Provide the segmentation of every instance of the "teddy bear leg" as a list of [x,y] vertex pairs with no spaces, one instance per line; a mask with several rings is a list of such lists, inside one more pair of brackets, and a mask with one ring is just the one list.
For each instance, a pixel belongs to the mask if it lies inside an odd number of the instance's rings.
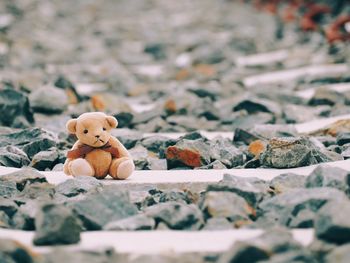
[[71,175],[69,168],[70,159],[69,161],[67,158],[64,164],[63,170],[66,175]]
[[95,173],[93,168],[89,163],[89,162],[82,158],[78,158],[69,162],[68,167],[70,174],[74,176],[84,175],[87,176],[94,176],[94,172]]
[[115,179],[123,180],[129,177],[135,169],[135,164],[134,166],[133,160],[127,157],[121,157],[123,158],[115,159],[113,160],[109,170],[109,174]]

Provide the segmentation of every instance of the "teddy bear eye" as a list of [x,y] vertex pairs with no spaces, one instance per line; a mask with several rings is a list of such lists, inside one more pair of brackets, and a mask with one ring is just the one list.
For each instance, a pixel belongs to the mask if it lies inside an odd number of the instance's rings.
[[83,132],[85,133],[83,134],[87,134],[88,132],[88,130],[86,128]]
[[103,131],[106,131],[106,128],[103,127]]

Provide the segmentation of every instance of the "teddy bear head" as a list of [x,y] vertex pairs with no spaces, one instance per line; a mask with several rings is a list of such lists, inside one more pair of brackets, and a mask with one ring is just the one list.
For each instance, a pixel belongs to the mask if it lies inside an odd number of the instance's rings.
[[118,123],[116,119],[112,116],[109,116],[104,113],[100,112],[88,112],[90,113],[85,113],[79,116],[78,118],[69,120],[66,125],[67,129],[71,134],[75,134],[81,143],[94,147],[99,147],[103,146],[107,143],[111,136],[111,129],[116,128]]

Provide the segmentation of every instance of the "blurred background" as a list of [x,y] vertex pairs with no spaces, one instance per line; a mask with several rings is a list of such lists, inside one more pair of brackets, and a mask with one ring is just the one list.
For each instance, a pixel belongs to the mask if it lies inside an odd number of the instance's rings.
[[[256,124],[287,124],[350,113],[348,106],[350,96],[345,87],[342,94],[335,91],[309,91],[325,84],[348,83],[350,75],[346,64],[349,60],[350,3],[346,0],[301,1],[295,0],[216,1],[206,0],[181,0],[175,1],[153,0],[103,0],[99,1],[85,0],[66,1],[56,0],[1,0],[0,5],[0,122],[0,133],[5,136],[0,147],[14,146],[16,142],[9,143],[6,134],[26,128],[42,128],[58,136],[59,163],[64,160],[64,152],[75,140],[66,134],[65,125],[67,120],[88,111],[104,111],[118,117],[120,132],[129,136],[124,141],[131,149],[141,137],[140,133],[169,132],[189,132],[199,130],[231,132],[238,128],[249,129]],[[41,147],[24,160],[14,149],[2,149],[3,165],[20,167],[30,161],[34,154],[48,148]],[[264,74],[295,69],[294,73],[260,78]],[[23,140],[33,137],[33,130],[23,130]],[[10,152],[16,156],[9,161],[7,156]],[[38,136],[42,135],[42,130],[36,130]],[[51,162],[47,167],[53,167]]]

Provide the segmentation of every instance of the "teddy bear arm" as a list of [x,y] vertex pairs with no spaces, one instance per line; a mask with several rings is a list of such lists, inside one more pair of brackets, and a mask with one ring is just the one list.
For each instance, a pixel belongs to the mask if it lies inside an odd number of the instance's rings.
[[126,157],[131,158],[131,156],[125,147],[117,138],[113,137],[111,137],[110,142],[111,146],[117,148],[119,152],[119,158]]

